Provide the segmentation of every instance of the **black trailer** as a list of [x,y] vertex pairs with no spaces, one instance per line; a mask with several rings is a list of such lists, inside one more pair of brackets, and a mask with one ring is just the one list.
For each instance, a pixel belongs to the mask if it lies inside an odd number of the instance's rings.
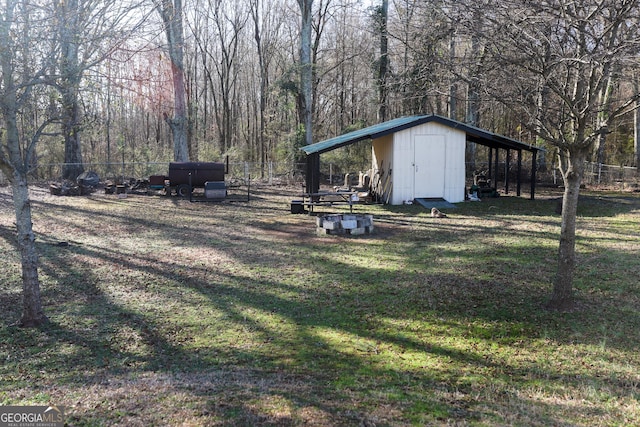
[[169,172],[168,176],[154,176],[150,177],[150,183],[151,187],[155,186],[159,189],[164,188],[167,195],[176,194],[182,197],[189,197],[194,188],[205,188],[206,183],[214,182],[224,184],[224,178],[229,169],[225,163],[209,162],[173,162],[169,164]]

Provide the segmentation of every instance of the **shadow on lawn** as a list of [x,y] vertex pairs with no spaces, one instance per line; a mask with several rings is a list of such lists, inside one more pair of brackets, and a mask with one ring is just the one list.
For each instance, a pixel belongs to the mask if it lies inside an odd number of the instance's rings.
[[[582,297],[589,301],[583,312],[563,315],[538,311],[548,291],[532,284],[531,276],[516,282],[498,277],[479,279],[464,271],[434,274],[425,267],[425,232],[395,236],[409,242],[397,255],[406,265],[401,271],[385,270],[383,265],[357,267],[338,261],[333,251],[358,249],[354,242],[329,245],[314,240],[306,250],[300,240],[274,242],[239,230],[231,212],[226,218],[212,218],[212,209],[190,211],[188,224],[173,220],[176,213],[167,208],[163,224],[142,216],[114,215],[92,210],[81,212],[91,217],[76,233],[94,235],[102,223],[117,221],[119,229],[133,232],[153,227],[163,239],[185,245],[216,247],[244,268],[281,268],[279,273],[250,274],[212,261],[194,265],[178,258],[163,262],[150,252],[141,254],[103,245],[80,243],[61,248],[44,241],[38,244],[43,258],[42,271],[55,284],[44,291],[45,298],[63,308],[51,325],[41,329],[50,348],[67,347],[68,352],[39,359],[37,354],[22,354],[21,363],[37,373],[58,365],[66,369],[52,374],[55,381],[80,386],[105,384],[114,376],[153,372],[173,380],[168,391],[189,393],[207,402],[201,416],[257,425],[294,425],[302,415],[273,415],[255,403],[277,397],[326,418],[330,425],[375,422],[409,422],[424,414],[428,420],[469,419],[491,416],[502,405],[524,406],[533,403],[525,397],[510,396],[507,403],[473,401],[474,381],[459,370],[460,366],[482,373],[489,373],[512,384],[536,380],[561,383],[600,381],[604,379],[576,378],[559,368],[542,368],[534,363],[513,367],[483,351],[449,345],[436,334],[386,326],[385,320],[398,323],[425,322],[446,334],[481,343],[497,342],[517,347],[522,340],[541,338],[541,329],[560,342],[572,339],[563,332],[554,332],[564,323],[599,317],[598,307],[611,305],[607,295]],[[186,323],[168,324],[161,314],[117,301],[103,289],[105,279],[98,272],[107,267],[122,272],[123,283],[117,283],[123,293],[127,289],[150,295],[168,292],[167,297],[188,308],[192,291],[206,299],[206,307],[224,314],[225,325],[247,333],[247,344],[240,337],[234,342],[197,346],[191,341],[204,331]],[[442,223],[430,224],[429,235],[441,244],[480,232],[496,233],[496,229],[473,225],[463,228]],[[394,353],[397,359],[413,353],[451,363],[443,368],[416,367],[402,361],[393,367],[381,362],[380,352]],[[6,327],[1,334],[27,348],[39,345],[31,332]],[[115,417],[106,407],[78,415],[75,421]],[[284,332],[249,311],[280,318],[293,327]],[[523,249],[531,259],[546,259],[549,248],[534,245]],[[463,256],[475,263],[485,256],[481,247],[474,253],[444,253],[440,256]],[[536,402],[547,414],[564,413],[553,404]],[[517,263],[521,258],[500,252],[500,261]],[[250,226],[271,234],[274,225],[256,223]],[[316,272],[307,281],[294,278],[301,272]],[[247,206],[254,216],[265,214],[260,207]],[[599,337],[582,336],[583,342],[598,343]],[[587,406],[576,405],[572,413],[577,417]],[[603,380],[615,392],[622,384]],[[551,423],[564,421],[559,417],[548,416]],[[384,419],[388,408],[395,419]],[[11,302],[0,296],[2,307]],[[637,315],[627,324],[638,325]],[[59,206],[49,205],[51,216]],[[10,242],[6,229],[0,235]],[[620,258],[636,255],[620,252]],[[144,282],[134,279],[142,273]],[[319,244],[327,252],[317,252]]]

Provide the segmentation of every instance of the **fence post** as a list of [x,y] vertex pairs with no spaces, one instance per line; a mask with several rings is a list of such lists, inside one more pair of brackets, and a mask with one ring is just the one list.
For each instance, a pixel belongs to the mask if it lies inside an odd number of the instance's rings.
[[602,165],[602,163],[599,163],[598,166],[598,179],[597,181],[598,185],[601,184]]

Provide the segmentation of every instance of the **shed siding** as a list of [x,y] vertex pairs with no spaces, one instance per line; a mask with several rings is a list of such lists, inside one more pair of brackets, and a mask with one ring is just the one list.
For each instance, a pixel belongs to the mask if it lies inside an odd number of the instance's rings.
[[402,204],[405,200],[409,200],[413,199],[414,166],[413,164],[414,150],[412,138],[414,127],[394,134],[392,171],[391,175],[392,183],[392,189],[390,203],[396,205]]
[[374,174],[372,179],[373,185],[378,186],[374,189],[379,192],[383,198],[383,201],[386,195],[382,193],[384,185],[387,181],[389,171],[392,167],[393,163],[393,135],[387,135],[373,140],[372,141],[372,170]]
[[[465,174],[464,151],[466,137],[464,132],[436,123],[431,122],[395,133],[393,142],[392,173],[393,184],[390,203],[396,205],[418,197],[440,197],[452,203],[464,201]],[[429,166],[431,174],[437,174],[444,177],[444,186],[439,179],[429,180],[416,180],[416,166],[421,164]],[[415,143],[430,143],[430,149],[438,151],[432,153],[434,157],[445,160],[435,162],[424,159],[416,158],[416,153],[424,155],[425,149],[416,149]],[[437,143],[444,140],[444,144]],[[436,187],[426,188],[431,185]]]
[[[465,148],[466,136],[463,132],[435,122],[430,122],[373,140],[372,145],[372,167],[374,171],[379,171],[382,185],[386,183],[390,176],[391,184],[383,188],[387,190],[383,195],[383,199],[394,205],[402,204],[406,201],[421,197],[443,198],[452,203],[464,201],[465,175]],[[416,148],[417,143],[422,145]]]
[[445,193],[443,198],[451,203],[463,202],[465,198],[465,178],[466,174],[465,159],[466,134],[462,132],[452,132],[450,138],[447,142],[447,165],[445,169]]

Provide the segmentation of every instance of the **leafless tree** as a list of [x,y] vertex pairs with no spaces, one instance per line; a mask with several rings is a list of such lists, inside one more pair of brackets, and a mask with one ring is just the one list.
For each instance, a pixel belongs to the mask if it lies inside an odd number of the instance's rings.
[[305,129],[305,145],[310,145],[313,141],[313,135],[312,131],[313,121],[313,111],[312,107],[313,103],[313,78],[312,43],[313,0],[297,0],[301,13],[300,42],[300,90],[301,120]]
[[[83,116],[81,99],[82,83],[86,72],[104,60],[124,40],[130,36],[132,31],[144,20],[144,13],[136,2],[125,1],[117,2],[106,0],[71,0],[62,2],[53,2],[55,23],[57,27],[57,36],[61,54],[56,69],[57,75],[55,86],[60,94],[61,126],[64,139],[64,162],[62,172],[62,178],[73,180],[84,171],[81,140]],[[130,13],[135,10],[141,11],[137,14]]]
[[389,59],[388,54],[388,31],[387,27],[388,23],[388,14],[389,4],[388,0],[382,0],[380,7],[376,11],[376,22],[380,36],[380,56],[378,62],[378,73],[377,77],[378,83],[378,121],[383,122],[387,120],[387,113],[388,107],[387,102],[388,86],[387,88],[388,68]]
[[636,98],[636,108],[634,112],[634,157],[636,170],[636,174],[640,177],[640,73],[635,73],[633,77],[633,92]]
[[[635,98],[608,100],[612,73],[632,66],[637,60],[639,41],[638,0],[604,0],[596,2],[588,0],[548,0],[535,3],[523,0],[505,0],[496,3],[470,2],[464,6],[467,13],[484,13],[486,26],[474,30],[485,40],[495,65],[493,79],[484,79],[484,85],[493,97],[522,113],[524,123],[557,150],[565,189],[563,199],[562,222],[558,258],[558,269],[549,306],[554,309],[569,310],[574,307],[573,279],[576,263],[576,217],[580,187],[584,174],[584,165],[597,139],[615,119],[632,110]],[[543,84],[548,94],[542,109],[533,100],[538,84]]]
[[183,22],[183,7],[182,0],[152,0],[162,19],[167,40],[167,49],[171,64],[174,94],[174,105],[173,118],[166,113],[166,120],[172,131],[174,151],[174,161],[189,161],[189,154],[187,136],[188,124],[186,86],[185,82],[184,53],[185,48]]
[[271,82],[271,75],[270,73],[271,65],[275,58],[275,50],[278,45],[278,35],[282,22],[277,16],[278,10],[263,0],[252,0],[250,4],[251,17],[253,22],[253,34],[257,52],[259,76],[259,107],[257,120],[258,122],[258,143],[259,157],[261,165],[261,173],[263,177],[265,173],[264,166],[267,159],[267,147],[266,134],[267,120],[266,116],[268,107]]
[[29,122],[40,115],[24,117],[24,106],[46,89],[57,51],[55,42],[47,41],[53,29],[47,15],[52,10],[16,0],[5,0],[1,6],[0,15],[0,66],[2,73],[2,80],[0,86],[0,112],[3,126],[2,144],[0,148],[0,166],[12,185],[17,234],[17,245],[21,256],[23,297],[23,310],[19,325],[27,327],[37,326],[48,321],[44,312],[41,300],[38,270],[38,260],[32,223],[31,206],[28,189],[28,175],[31,169],[37,143],[52,122],[52,117],[43,117],[25,130],[21,127],[22,119]]

